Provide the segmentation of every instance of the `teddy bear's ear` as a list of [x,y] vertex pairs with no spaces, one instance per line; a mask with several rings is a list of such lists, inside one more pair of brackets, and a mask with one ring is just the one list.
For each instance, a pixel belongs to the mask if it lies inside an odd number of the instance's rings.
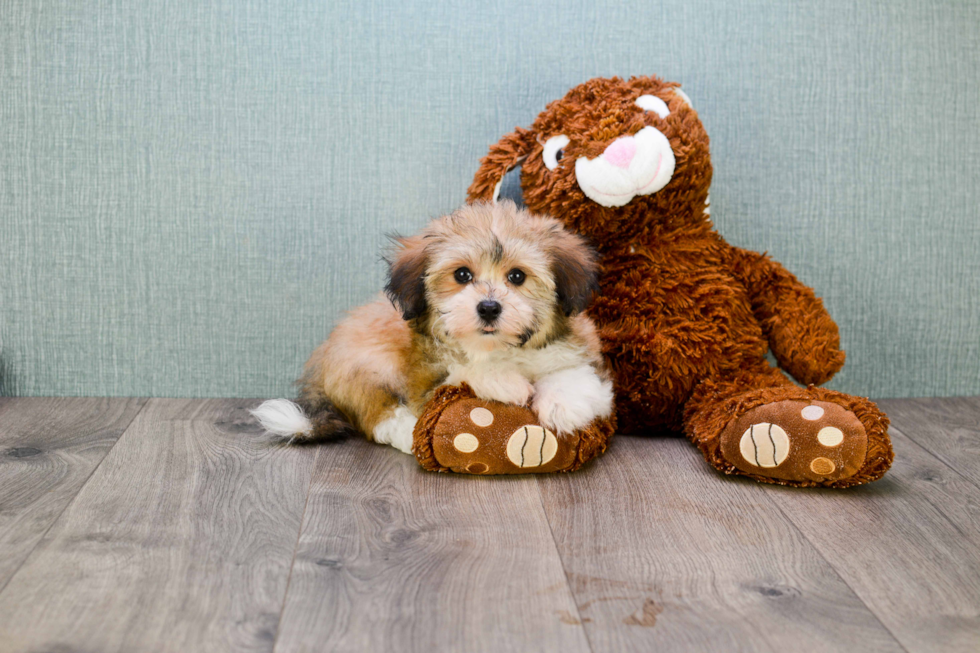
[[396,307],[401,311],[405,320],[410,320],[420,317],[427,309],[425,290],[425,274],[428,263],[423,238],[418,236],[403,238],[395,238],[396,249],[388,259],[389,267],[388,279],[385,288],[385,293]]
[[480,166],[468,191],[468,204],[480,201],[489,202],[495,202],[499,193],[501,184],[506,173],[523,161],[532,150],[536,142],[534,132],[523,128],[518,128],[513,132],[504,136],[490,148],[489,153],[481,159]]

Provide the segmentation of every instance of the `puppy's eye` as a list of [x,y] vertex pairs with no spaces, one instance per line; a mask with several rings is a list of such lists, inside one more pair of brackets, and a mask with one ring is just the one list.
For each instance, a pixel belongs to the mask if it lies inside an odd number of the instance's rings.
[[568,137],[563,135],[558,135],[550,138],[545,142],[542,157],[546,167],[550,170],[554,170],[557,166],[559,161],[564,157],[564,149],[570,142]]
[[646,111],[653,111],[662,119],[666,118],[670,113],[666,103],[660,98],[653,95],[642,95],[636,99],[635,104]]
[[461,267],[454,272],[454,277],[457,283],[462,284],[466,284],[473,280],[473,274],[469,269],[465,267]]
[[507,274],[507,279],[512,285],[519,286],[523,284],[526,278],[525,274],[522,270],[518,269],[513,269]]

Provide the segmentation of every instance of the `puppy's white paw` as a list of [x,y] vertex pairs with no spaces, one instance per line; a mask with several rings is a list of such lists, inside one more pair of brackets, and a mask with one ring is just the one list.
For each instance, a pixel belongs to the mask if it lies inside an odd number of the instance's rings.
[[599,417],[608,417],[612,411],[614,394],[611,381],[601,381],[591,366],[581,366],[550,374],[539,379],[535,385],[535,392],[532,406],[543,426],[557,433],[570,433],[587,425]]
[[413,434],[417,418],[405,406],[399,406],[391,416],[376,425],[373,432],[375,442],[389,445],[407,454],[412,454]]
[[534,386],[521,374],[514,372],[506,372],[497,374],[464,379],[470,386],[479,398],[517,405],[526,406],[534,390]]

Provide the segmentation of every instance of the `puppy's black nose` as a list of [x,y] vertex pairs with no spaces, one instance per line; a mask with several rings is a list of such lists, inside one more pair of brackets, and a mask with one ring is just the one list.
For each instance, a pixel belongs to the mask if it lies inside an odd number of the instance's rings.
[[502,311],[500,303],[490,300],[483,300],[477,306],[477,312],[481,319],[490,324],[498,318]]

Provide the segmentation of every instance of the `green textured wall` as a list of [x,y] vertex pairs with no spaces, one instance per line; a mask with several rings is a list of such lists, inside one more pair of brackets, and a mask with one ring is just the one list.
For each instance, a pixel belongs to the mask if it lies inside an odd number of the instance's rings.
[[710,133],[716,170],[711,206],[718,228],[733,244],[768,251],[822,294],[839,323],[850,360],[833,387],[870,396],[980,394],[980,2],[861,1],[807,3],[697,0],[633,3],[610,0],[547,2],[356,2],[223,0],[0,2],[0,394],[33,395],[279,396],[287,393],[306,356],[344,309],[369,297],[383,282],[379,253],[386,231],[408,232],[461,202],[477,161],[500,134],[525,124],[569,87],[594,75],[657,74],[683,82]]

